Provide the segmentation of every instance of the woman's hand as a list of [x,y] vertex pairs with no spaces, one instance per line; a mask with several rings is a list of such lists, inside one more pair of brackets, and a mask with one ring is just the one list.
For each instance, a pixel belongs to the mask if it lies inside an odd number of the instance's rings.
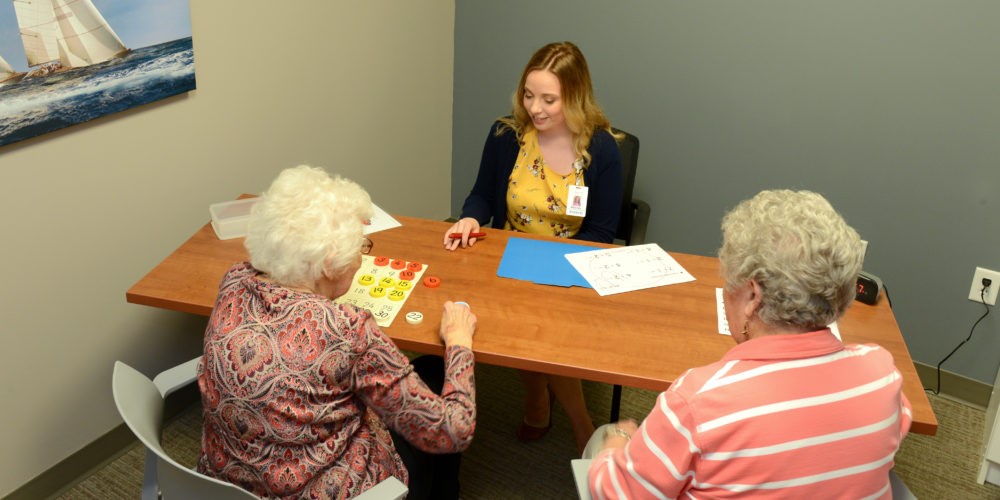
[[439,333],[446,346],[463,346],[472,349],[472,339],[476,328],[477,320],[476,316],[471,312],[471,308],[467,304],[445,301],[444,306]]
[[636,432],[638,427],[635,421],[631,419],[625,419],[617,422],[612,429],[605,433],[604,444],[603,449],[617,449],[624,448],[632,436]]
[[[466,248],[474,245],[477,239],[469,237],[470,233],[479,232],[480,228],[479,222],[475,218],[469,217],[461,219],[451,226],[446,232],[444,236],[444,247],[448,250],[454,250],[460,246]],[[461,238],[451,238],[452,234],[461,234]]]

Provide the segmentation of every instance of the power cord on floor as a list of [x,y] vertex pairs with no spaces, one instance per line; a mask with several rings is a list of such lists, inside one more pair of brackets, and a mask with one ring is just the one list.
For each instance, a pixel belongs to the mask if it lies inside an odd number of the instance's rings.
[[[936,372],[937,382],[937,387],[931,392],[935,395],[938,395],[940,391],[941,381],[941,366],[946,361],[963,345],[970,340],[976,327],[989,313],[990,309],[986,302],[985,297],[987,288],[991,285],[991,280],[988,278],[982,278],[982,286],[980,294],[981,298],[981,302],[984,306],[986,310],[977,320],[973,325],[967,338],[960,343],[946,356],[937,364]],[[925,388],[924,391],[930,391],[930,388]]]

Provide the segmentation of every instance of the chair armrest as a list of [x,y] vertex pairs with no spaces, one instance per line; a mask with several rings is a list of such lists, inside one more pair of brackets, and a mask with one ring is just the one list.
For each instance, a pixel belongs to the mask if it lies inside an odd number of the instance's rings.
[[640,199],[632,198],[632,207],[635,212],[633,219],[633,224],[629,242],[630,245],[640,245],[645,243],[647,228],[651,210],[649,204]]
[[894,469],[890,469],[889,474],[890,485],[893,499],[902,500],[916,500],[917,498],[909,489],[902,480],[895,472]]
[[571,464],[572,470],[577,490],[578,496],[581,500],[591,500],[592,498],[589,489],[589,484],[588,473],[592,460],[593,459],[572,459]]
[[194,382],[197,377],[197,366],[202,357],[199,356],[186,362],[163,371],[154,378],[153,383],[165,399],[169,394]]
[[397,500],[401,499],[408,493],[408,489],[403,483],[392,475],[372,488],[355,497],[356,500]]

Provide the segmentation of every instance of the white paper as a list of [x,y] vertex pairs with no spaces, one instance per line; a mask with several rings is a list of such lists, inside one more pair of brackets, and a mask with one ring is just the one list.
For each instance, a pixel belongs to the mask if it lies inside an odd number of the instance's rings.
[[396,220],[381,208],[373,203],[373,214],[369,224],[365,225],[363,228],[363,233],[365,235],[392,228],[401,226],[401,223]]
[[568,254],[564,255],[573,266],[601,296],[692,281],[696,280],[666,252],[655,243],[645,245],[629,246]]
[[725,313],[725,307],[723,299],[723,288],[716,288],[717,309],[718,323],[718,330],[720,334],[727,335],[731,335],[726,314]]
[[[719,333],[725,335],[731,335],[731,333],[725,313],[725,308],[723,298],[723,288],[716,288],[718,323]],[[838,323],[834,322],[828,325],[832,332],[838,339],[842,341],[837,324]]]

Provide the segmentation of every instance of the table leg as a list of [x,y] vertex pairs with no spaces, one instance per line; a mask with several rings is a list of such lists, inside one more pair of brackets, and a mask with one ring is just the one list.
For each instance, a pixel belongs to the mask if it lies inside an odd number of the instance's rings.
[[615,384],[613,387],[613,392],[612,396],[611,407],[610,422],[614,423],[619,420],[620,404],[622,389],[622,385]]

